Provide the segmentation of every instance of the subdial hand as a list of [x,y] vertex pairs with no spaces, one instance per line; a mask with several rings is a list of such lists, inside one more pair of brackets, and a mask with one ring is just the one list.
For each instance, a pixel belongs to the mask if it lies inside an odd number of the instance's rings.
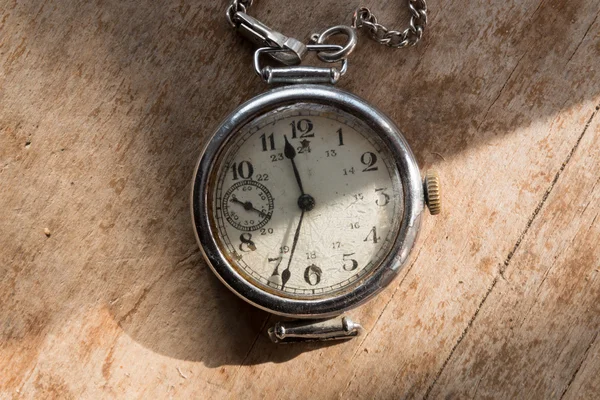
[[290,159],[292,164],[294,173],[296,180],[301,192],[301,194],[305,194],[302,184],[299,172],[295,163],[294,159],[296,155],[296,152],[293,146],[289,142],[286,135],[284,135],[285,143],[284,150],[284,154],[286,158]]
[[300,231],[302,224],[305,211],[306,210],[302,210],[296,231],[294,235],[293,242],[291,250],[290,255],[286,269],[282,271],[281,275],[282,283],[282,289],[284,288],[287,282],[291,276],[290,268],[294,254],[297,243],[299,238]]
[[263,211],[256,209],[250,201],[246,201],[246,202],[241,201],[235,197],[232,196],[230,201],[237,204],[242,205],[245,210],[248,211],[253,211],[257,212],[261,216],[265,217],[267,216]]

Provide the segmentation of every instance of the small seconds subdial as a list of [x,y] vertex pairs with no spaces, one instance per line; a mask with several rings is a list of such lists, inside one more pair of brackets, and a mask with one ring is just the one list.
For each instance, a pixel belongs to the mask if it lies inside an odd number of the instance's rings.
[[227,221],[235,228],[241,231],[254,231],[259,229],[266,225],[270,220],[273,213],[274,205],[273,197],[267,188],[260,183],[252,180],[244,180],[233,184],[226,192],[223,197],[222,205],[223,213]]

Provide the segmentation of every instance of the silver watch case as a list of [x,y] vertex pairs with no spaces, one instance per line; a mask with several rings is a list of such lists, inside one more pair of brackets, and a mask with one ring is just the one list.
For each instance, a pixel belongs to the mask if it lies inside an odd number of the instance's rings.
[[[191,206],[196,238],[208,264],[219,279],[238,296],[255,306],[271,313],[294,318],[324,318],[333,316],[364,303],[377,294],[393,280],[405,264],[415,244],[420,226],[424,203],[423,185],[419,169],[414,156],[402,133],[391,120],[374,107],[355,95],[329,86],[303,84],[272,89],[255,97],[243,104],[226,118],[205,147],[197,165],[193,181]],[[221,150],[232,136],[246,124],[261,115],[276,108],[301,102],[333,106],[357,117],[373,129],[390,149],[398,167],[404,191],[404,211],[399,231],[394,244],[383,262],[364,278],[362,282],[352,290],[334,294],[330,297],[311,300],[304,300],[278,296],[253,285],[231,266],[217,244],[209,219],[208,182]]]

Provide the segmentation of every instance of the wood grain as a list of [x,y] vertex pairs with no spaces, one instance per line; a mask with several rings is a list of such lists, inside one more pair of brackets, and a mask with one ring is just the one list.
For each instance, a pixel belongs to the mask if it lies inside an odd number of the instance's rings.
[[[190,179],[201,147],[219,123],[239,103],[266,89],[251,71],[251,47],[230,31],[223,17],[225,1],[196,2],[24,0],[0,3],[0,398],[273,398],[596,398],[600,389],[599,179],[600,103],[600,0],[475,1],[429,1],[431,20],[421,45],[395,52],[362,39],[339,86],[360,95],[390,115],[405,133],[423,169],[435,167],[443,178],[446,207],[443,216],[426,218],[416,253],[396,282],[373,301],[351,313],[367,328],[362,338],[337,345],[272,346],[264,335],[270,317],[237,299],[212,276],[196,247],[189,216]],[[304,41],[311,33],[348,20],[359,1],[338,2],[311,0],[281,8],[280,2],[258,1],[251,14]],[[407,11],[395,1],[371,3],[383,23],[406,21]]]
[[600,119],[594,119],[582,134],[581,139],[565,161],[543,205],[509,264],[505,266],[465,337],[460,343],[433,388],[432,397],[457,397],[548,398],[561,397],[566,393],[597,338],[600,327],[600,248],[597,244],[600,233],[600,224],[597,220],[600,213],[600,168],[588,168],[600,164]]

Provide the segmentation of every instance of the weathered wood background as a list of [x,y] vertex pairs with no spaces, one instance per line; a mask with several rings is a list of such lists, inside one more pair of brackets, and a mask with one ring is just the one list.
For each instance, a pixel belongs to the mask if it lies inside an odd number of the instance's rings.
[[[5,0],[0,2],[0,398],[469,398],[600,398],[600,33],[600,0],[430,1],[430,24],[421,44],[408,50],[392,51],[362,38],[339,87],[355,92],[388,113],[404,131],[422,167],[438,169],[445,185],[445,214],[427,219],[412,263],[382,296],[351,313],[366,326],[366,336],[338,345],[272,346],[264,334],[268,316],[229,294],[205,265],[194,240],[188,208],[191,177],[201,146],[228,112],[265,88],[251,70],[251,47],[230,30],[224,19],[225,1],[81,0]],[[359,1],[309,0],[303,2],[263,0],[250,10],[253,15],[288,34],[305,40],[311,33],[348,20]],[[404,1],[364,1],[381,15],[381,22],[402,25],[408,19]]]

